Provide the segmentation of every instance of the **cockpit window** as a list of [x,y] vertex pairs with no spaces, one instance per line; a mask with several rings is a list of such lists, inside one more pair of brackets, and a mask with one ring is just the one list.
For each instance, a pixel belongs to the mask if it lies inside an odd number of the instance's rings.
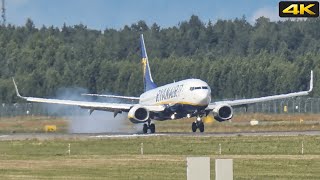
[[201,87],[190,87],[190,91],[201,89],[208,89],[208,87],[207,86],[203,86]]

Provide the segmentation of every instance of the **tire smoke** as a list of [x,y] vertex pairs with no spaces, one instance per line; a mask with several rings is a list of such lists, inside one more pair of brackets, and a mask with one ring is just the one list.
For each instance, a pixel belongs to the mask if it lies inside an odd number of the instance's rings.
[[[44,104],[48,111],[48,114],[55,116],[65,117],[65,118],[69,119],[69,133],[96,133],[119,132],[129,132],[136,131],[127,118],[127,113],[123,112],[122,114],[118,114],[115,118],[113,112],[102,111],[94,110],[90,116],[90,110],[86,109],[81,109],[80,107],[72,106],[60,105]],[[57,91],[55,98],[58,99],[68,100],[87,101],[100,102],[117,103],[121,103],[121,101],[117,99],[103,98],[81,96],[82,93],[88,93],[87,89],[79,88],[62,88]]]

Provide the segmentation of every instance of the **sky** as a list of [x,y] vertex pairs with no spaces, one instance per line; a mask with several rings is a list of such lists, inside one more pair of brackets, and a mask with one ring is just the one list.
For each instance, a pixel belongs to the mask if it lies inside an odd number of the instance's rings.
[[7,23],[15,25],[24,25],[27,18],[32,19],[36,27],[49,26],[61,27],[65,23],[70,26],[82,23],[91,29],[103,30],[107,28],[121,29],[126,25],[130,25],[139,21],[143,20],[149,25],[156,23],[163,28],[175,26],[180,22],[188,20],[192,14],[199,16],[202,21],[206,23],[210,20],[215,23],[218,19],[231,19],[240,18],[244,15],[249,22],[254,24],[256,18],[263,16],[267,17],[274,21],[281,20],[278,16],[278,6],[279,0],[5,0],[5,3]]

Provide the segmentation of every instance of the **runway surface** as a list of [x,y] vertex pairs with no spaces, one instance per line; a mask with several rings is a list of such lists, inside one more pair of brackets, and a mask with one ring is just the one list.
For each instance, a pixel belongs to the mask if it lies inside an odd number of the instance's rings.
[[36,139],[40,140],[61,139],[96,139],[119,138],[134,138],[143,137],[166,136],[173,136],[196,137],[223,137],[246,136],[294,136],[305,135],[316,136],[320,135],[320,131],[294,131],[290,132],[246,132],[224,133],[194,133],[190,132],[174,133],[164,133],[146,134],[124,133],[113,133],[91,134],[71,134],[49,133],[20,133],[4,134],[0,134],[0,141],[15,140],[29,140]]

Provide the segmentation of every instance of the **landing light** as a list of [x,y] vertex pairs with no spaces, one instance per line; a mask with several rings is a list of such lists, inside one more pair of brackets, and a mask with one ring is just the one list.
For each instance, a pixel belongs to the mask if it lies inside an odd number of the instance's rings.
[[187,118],[191,118],[191,114],[187,114]]
[[175,114],[172,114],[171,117],[172,120],[175,119]]

